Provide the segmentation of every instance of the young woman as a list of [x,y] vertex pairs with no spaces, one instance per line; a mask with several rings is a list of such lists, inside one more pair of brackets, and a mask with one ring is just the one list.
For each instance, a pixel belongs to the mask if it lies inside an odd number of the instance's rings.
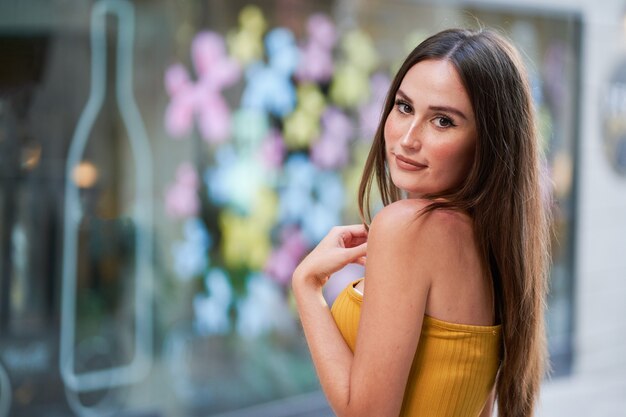
[[[393,80],[366,165],[358,198],[365,224],[370,219],[369,202],[372,182],[378,185],[385,206],[368,225],[336,226],[300,264],[293,275],[293,287],[304,331],[322,387],[337,416],[489,416],[496,398],[499,417],[532,416],[545,366],[544,313],[548,259],[548,213],[541,175],[541,161],[528,82],[517,52],[505,39],[490,30],[447,30],[430,37],[412,51]],[[365,278],[349,285],[338,297],[330,311],[322,295],[322,288],[331,274],[353,262],[365,264]]]

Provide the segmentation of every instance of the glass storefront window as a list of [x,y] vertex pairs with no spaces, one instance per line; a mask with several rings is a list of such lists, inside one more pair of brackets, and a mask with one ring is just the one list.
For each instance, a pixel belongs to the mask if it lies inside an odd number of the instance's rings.
[[[573,15],[427,5],[404,2],[284,1],[245,2],[144,0],[52,1],[25,0],[0,2],[0,55],[7,64],[0,68],[0,416],[145,415],[163,416],[236,415],[277,415],[275,411],[236,411],[273,401],[284,415],[325,415],[323,400],[288,290],[292,269],[332,225],[357,222],[356,187],[390,77],[404,55],[426,35],[447,26],[476,25],[476,20],[506,31],[527,55],[550,170],[556,185],[556,237],[549,316],[550,347],[556,371],[567,372],[571,359],[574,215],[580,20]],[[330,301],[344,282],[362,272],[356,268],[339,273],[326,293]]]

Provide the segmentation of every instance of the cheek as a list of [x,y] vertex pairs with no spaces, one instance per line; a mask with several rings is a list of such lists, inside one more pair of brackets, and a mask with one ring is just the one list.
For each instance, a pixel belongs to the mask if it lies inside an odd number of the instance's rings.
[[392,112],[388,117],[384,125],[384,134],[385,142],[389,144],[393,143],[400,138],[402,134],[402,130],[400,125],[393,115]]
[[441,161],[445,161],[445,165],[452,167],[457,172],[461,174],[470,169],[472,165],[474,157],[474,150],[475,146],[473,141],[460,147],[458,143],[451,142],[449,143],[440,143],[437,147],[432,150],[437,159]]

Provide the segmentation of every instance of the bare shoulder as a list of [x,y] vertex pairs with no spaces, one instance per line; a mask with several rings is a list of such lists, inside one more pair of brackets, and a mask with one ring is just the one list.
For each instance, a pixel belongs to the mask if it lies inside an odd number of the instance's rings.
[[405,199],[393,203],[383,208],[374,218],[370,228],[368,244],[383,251],[395,251],[394,256],[406,256],[415,263],[419,263],[421,268],[433,269],[441,271],[454,266],[462,258],[458,254],[467,252],[468,248],[475,247],[472,219],[468,214],[459,211],[438,209],[427,213],[421,212],[429,205],[428,201],[417,199]]
[[[368,241],[365,288],[373,287],[372,292],[380,291],[388,297],[395,296],[399,303],[403,300],[407,303],[417,302],[420,308],[412,313],[420,314],[424,313],[450,322],[476,324],[493,324],[490,280],[486,280],[475,236],[473,222],[470,215],[459,211],[442,209],[424,212],[429,202],[417,200],[402,200],[389,205],[378,213],[371,224]],[[400,299],[396,294],[403,294]],[[378,279],[379,275],[386,279]]]
[[371,226],[371,230],[385,229],[389,227],[394,228],[401,227],[399,228],[405,227],[413,222],[417,217],[420,211],[426,206],[426,201],[415,199],[406,199],[404,200],[400,200],[390,204],[381,209],[374,217]]
[[473,235],[472,219],[468,214],[453,210],[438,209],[427,213],[422,213],[430,202],[420,199],[403,199],[386,206],[375,216],[371,225],[371,231],[377,234],[389,234],[385,232],[404,231],[403,235],[414,233],[422,234],[425,232],[434,233],[428,237],[444,239],[452,237],[457,238],[464,235]]

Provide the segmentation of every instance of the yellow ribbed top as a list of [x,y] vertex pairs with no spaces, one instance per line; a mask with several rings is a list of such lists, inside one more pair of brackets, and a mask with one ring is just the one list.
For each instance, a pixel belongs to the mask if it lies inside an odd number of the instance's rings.
[[[407,383],[400,417],[458,417],[466,417],[479,416],[493,386],[499,365],[501,338],[501,326],[480,326],[450,323],[425,315],[417,348]],[[332,314],[342,335],[352,351],[354,351],[362,301],[362,296],[354,287],[358,280],[346,287],[335,301],[331,309]]]

